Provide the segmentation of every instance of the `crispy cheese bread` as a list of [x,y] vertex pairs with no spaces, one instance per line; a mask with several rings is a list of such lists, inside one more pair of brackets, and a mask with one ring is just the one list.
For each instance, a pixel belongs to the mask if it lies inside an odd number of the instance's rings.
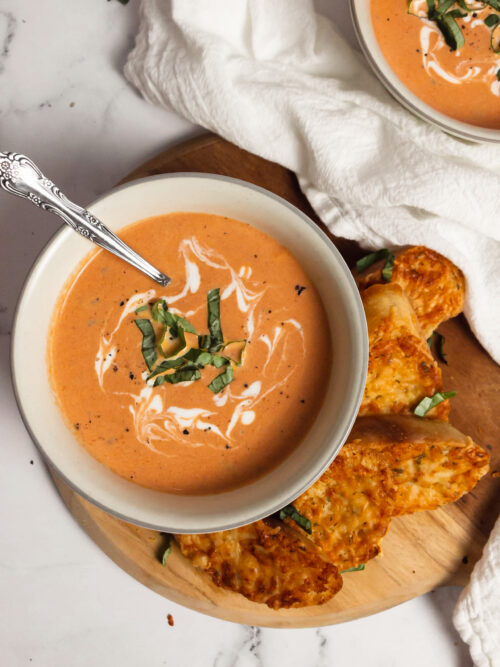
[[[463,310],[465,297],[465,279],[462,271],[446,258],[435,251],[423,246],[409,247],[397,255],[395,261],[391,279],[392,283],[399,284],[408,297],[417,317],[424,336],[428,338],[440,323],[459,314]],[[382,272],[383,262],[379,262],[369,269],[358,278],[358,286],[363,289],[377,283],[383,283]]]
[[[382,285],[374,285],[365,290],[361,294],[367,322],[369,338],[369,362],[366,386],[359,412],[360,416],[382,414],[411,414],[420,401],[427,396],[432,396],[443,388],[441,372],[423,336],[410,302],[398,284],[389,283]],[[449,401],[445,400],[428,412],[427,416],[447,420],[449,411]]]
[[[388,529],[394,509],[394,501],[391,492],[391,476],[389,471],[381,469],[371,470],[350,455],[345,445],[335,460],[318,481],[307,491],[294,501],[293,505],[301,514],[311,520],[312,528],[311,539],[340,571],[363,564],[381,552],[380,543]],[[292,519],[285,520],[291,525]]]
[[336,567],[321,554],[309,540],[280,522],[265,520],[236,529],[208,534],[175,536],[183,554],[190,559],[194,566],[208,573],[217,586],[242,594],[251,601],[263,603],[273,609],[319,605],[325,603],[342,588],[342,579]]
[[382,469],[390,472],[395,515],[411,513],[422,510],[434,509],[444,504],[454,502],[467,492],[471,491],[479,480],[489,470],[489,454],[469,438],[446,422],[416,417],[396,416],[367,417],[358,419],[349,437],[348,443],[342,450],[345,456],[352,457],[374,474]]
[[423,510],[433,509],[456,500],[471,490],[488,469],[489,455],[469,438],[445,422],[418,417],[394,415],[358,418],[348,440],[337,457],[319,480],[293,503],[294,507],[312,522],[311,539],[340,570],[359,565],[376,556],[381,550],[380,543],[388,529],[391,517]]

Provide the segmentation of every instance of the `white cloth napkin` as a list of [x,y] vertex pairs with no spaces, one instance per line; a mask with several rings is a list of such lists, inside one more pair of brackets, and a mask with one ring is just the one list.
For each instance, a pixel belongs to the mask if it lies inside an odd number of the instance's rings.
[[[354,239],[369,248],[422,244],[437,250],[461,267],[467,278],[466,315],[473,331],[491,356],[500,364],[500,223],[500,146],[467,143],[453,138],[415,118],[391,98],[374,77],[364,59],[347,45],[328,20],[317,15],[310,0],[142,0],[140,31],[124,72],[148,101],[171,108],[189,120],[215,132],[247,150],[281,164],[297,173],[302,189],[321,218],[336,235]],[[500,649],[488,635],[500,628],[500,609],[481,591],[486,571],[499,580],[499,526],[457,610],[457,627],[472,645],[478,666],[500,664]]]
[[471,576],[470,582],[461,594],[454,613],[454,624],[464,641],[469,644],[472,657],[477,667],[500,667],[500,518],[499,518],[484,550],[482,558],[476,565]]

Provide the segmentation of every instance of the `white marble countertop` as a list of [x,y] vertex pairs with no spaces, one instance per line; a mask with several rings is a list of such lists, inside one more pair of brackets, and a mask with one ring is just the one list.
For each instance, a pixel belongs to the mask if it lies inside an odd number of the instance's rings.
[[[35,257],[60,224],[55,218],[0,192],[0,417],[1,448],[0,483],[0,665],[11,667],[34,664],[43,667],[166,665],[172,666],[265,667],[379,666],[470,666],[468,652],[451,625],[452,610],[460,589],[443,588],[375,616],[328,628],[297,630],[275,630],[241,626],[202,616],[160,597],[125,574],[96,547],[68,513],[51,482],[47,472],[18,415],[10,383],[9,358],[10,331],[15,304],[24,279]],[[172,144],[201,131],[175,115],[153,107],[139,98],[120,73],[133,42],[137,23],[137,0],[124,7],[116,0],[52,0],[48,2],[0,0],[0,149],[27,153],[75,202],[88,203],[136,166]],[[348,37],[353,40],[346,0],[321,0],[320,9],[334,18]],[[168,613],[174,615],[175,627],[167,625]]]

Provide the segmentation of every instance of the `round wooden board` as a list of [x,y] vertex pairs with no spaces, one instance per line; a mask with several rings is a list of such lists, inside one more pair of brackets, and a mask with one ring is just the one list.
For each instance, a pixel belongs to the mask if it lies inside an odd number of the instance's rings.
[[[443,367],[445,389],[458,389],[458,396],[452,400],[451,423],[489,449],[492,456],[491,471],[472,492],[456,503],[437,510],[394,519],[383,544],[384,554],[366,564],[364,571],[345,574],[343,590],[327,604],[310,608],[274,611],[214,586],[209,578],[194,569],[174,545],[165,568],[158,560],[166,540],[161,534],[126,523],[107,514],[80,497],[53,473],[54,481],[71,513],[97,545],[125,571],[161,595],[197,611],[234,622],[271,627],[305,627],[327,625],[354,619],[383,610],[442,585],[465,584],[500,510],[500,468],[500,370],[482,349],[471,333],[464,318],[458,317],[439,328],[445,336],[449,365]],[[224,174],[253,182],[278,194],[303,210],[324,229],[299,189],[295,175],[281,167],[250,154],[213,135],[204,135],[169,149],[133,172],[123,182],[160,173],[193,171]],[[350,266],[363,253],[355,243],[330,235]]]

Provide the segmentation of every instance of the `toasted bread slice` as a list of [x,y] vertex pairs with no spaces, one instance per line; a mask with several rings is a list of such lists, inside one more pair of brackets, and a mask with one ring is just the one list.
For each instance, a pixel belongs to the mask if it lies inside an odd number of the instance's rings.
[[319,605],[325,603],[342,588],[342,579],[336,567],[325,558],[307,538],[280,522],[266,519],[237,529],[207,534],[174,536],[183,554],[190,559],[193,565],[209,574],[215,585],[241,594],[251,601],[263,603],[273,609]]
[[380,545],[393,516],[431,509],[453,502],[472,489],[488,470],[489,454],[469,438],[445,422],[417,417],[396,415],[358,418],[347,442],[329,468],[311,488],[294,501],[293,506],[305,517],[310,519],[312,527],[311,539],[341,571],[361,564],[376,556],[382,550]]
[[[402,251],[396,257],[390,282],[399,284],[409,299],[418,319],[424,337],[428,338],[440,323],[457,315],[463,310],[465,297],[465,279],[462,271],[449,260],[435,251],[423,246],[415,246]],[[360,289],[364,289],[374,284],[383,283],[382,272],[383,262],[380,262],[368,269],[358,277],[358,285]]]
[[[311,488],[294,501],[293,506],[305,517],[311,520],[312,528],[311,539],[340,571],[363,564],[380,553],[380,543],[387,531],[394,511],[394,504],[390,472],[379,468],[374,472],[355,459],[344,446],[333,463]],[[292,524],[292,519],[286,519],[287,523]]]
[[422,510],[434,509],[444,504],[454,502],[467,492],[471,491],[479,480],[489,470],[489,456],[487,452],[451,425],[442,421],[416,417],[398,416],[386,416],[374,418],[367,417],[358,419],[342,452],[345,457],[352,457],[374,474],[381,470],[390,471],[394,503],[394,515],[411,513]]
[[[365,290],[361,294],[366,316],[369,336],[369,362],[366,386],[359,412],[360,416],[382,414],[411,414],[420,401],[425,397],[430,397],[442,390],[442,377],[440,368],[434,359],[419,326],[416,316],[408,299],[399,284],[389,283],[382,285],[374,285]],[[447,420],[449,411],[449,401],[445,400],[428,412],[426,416]]]

